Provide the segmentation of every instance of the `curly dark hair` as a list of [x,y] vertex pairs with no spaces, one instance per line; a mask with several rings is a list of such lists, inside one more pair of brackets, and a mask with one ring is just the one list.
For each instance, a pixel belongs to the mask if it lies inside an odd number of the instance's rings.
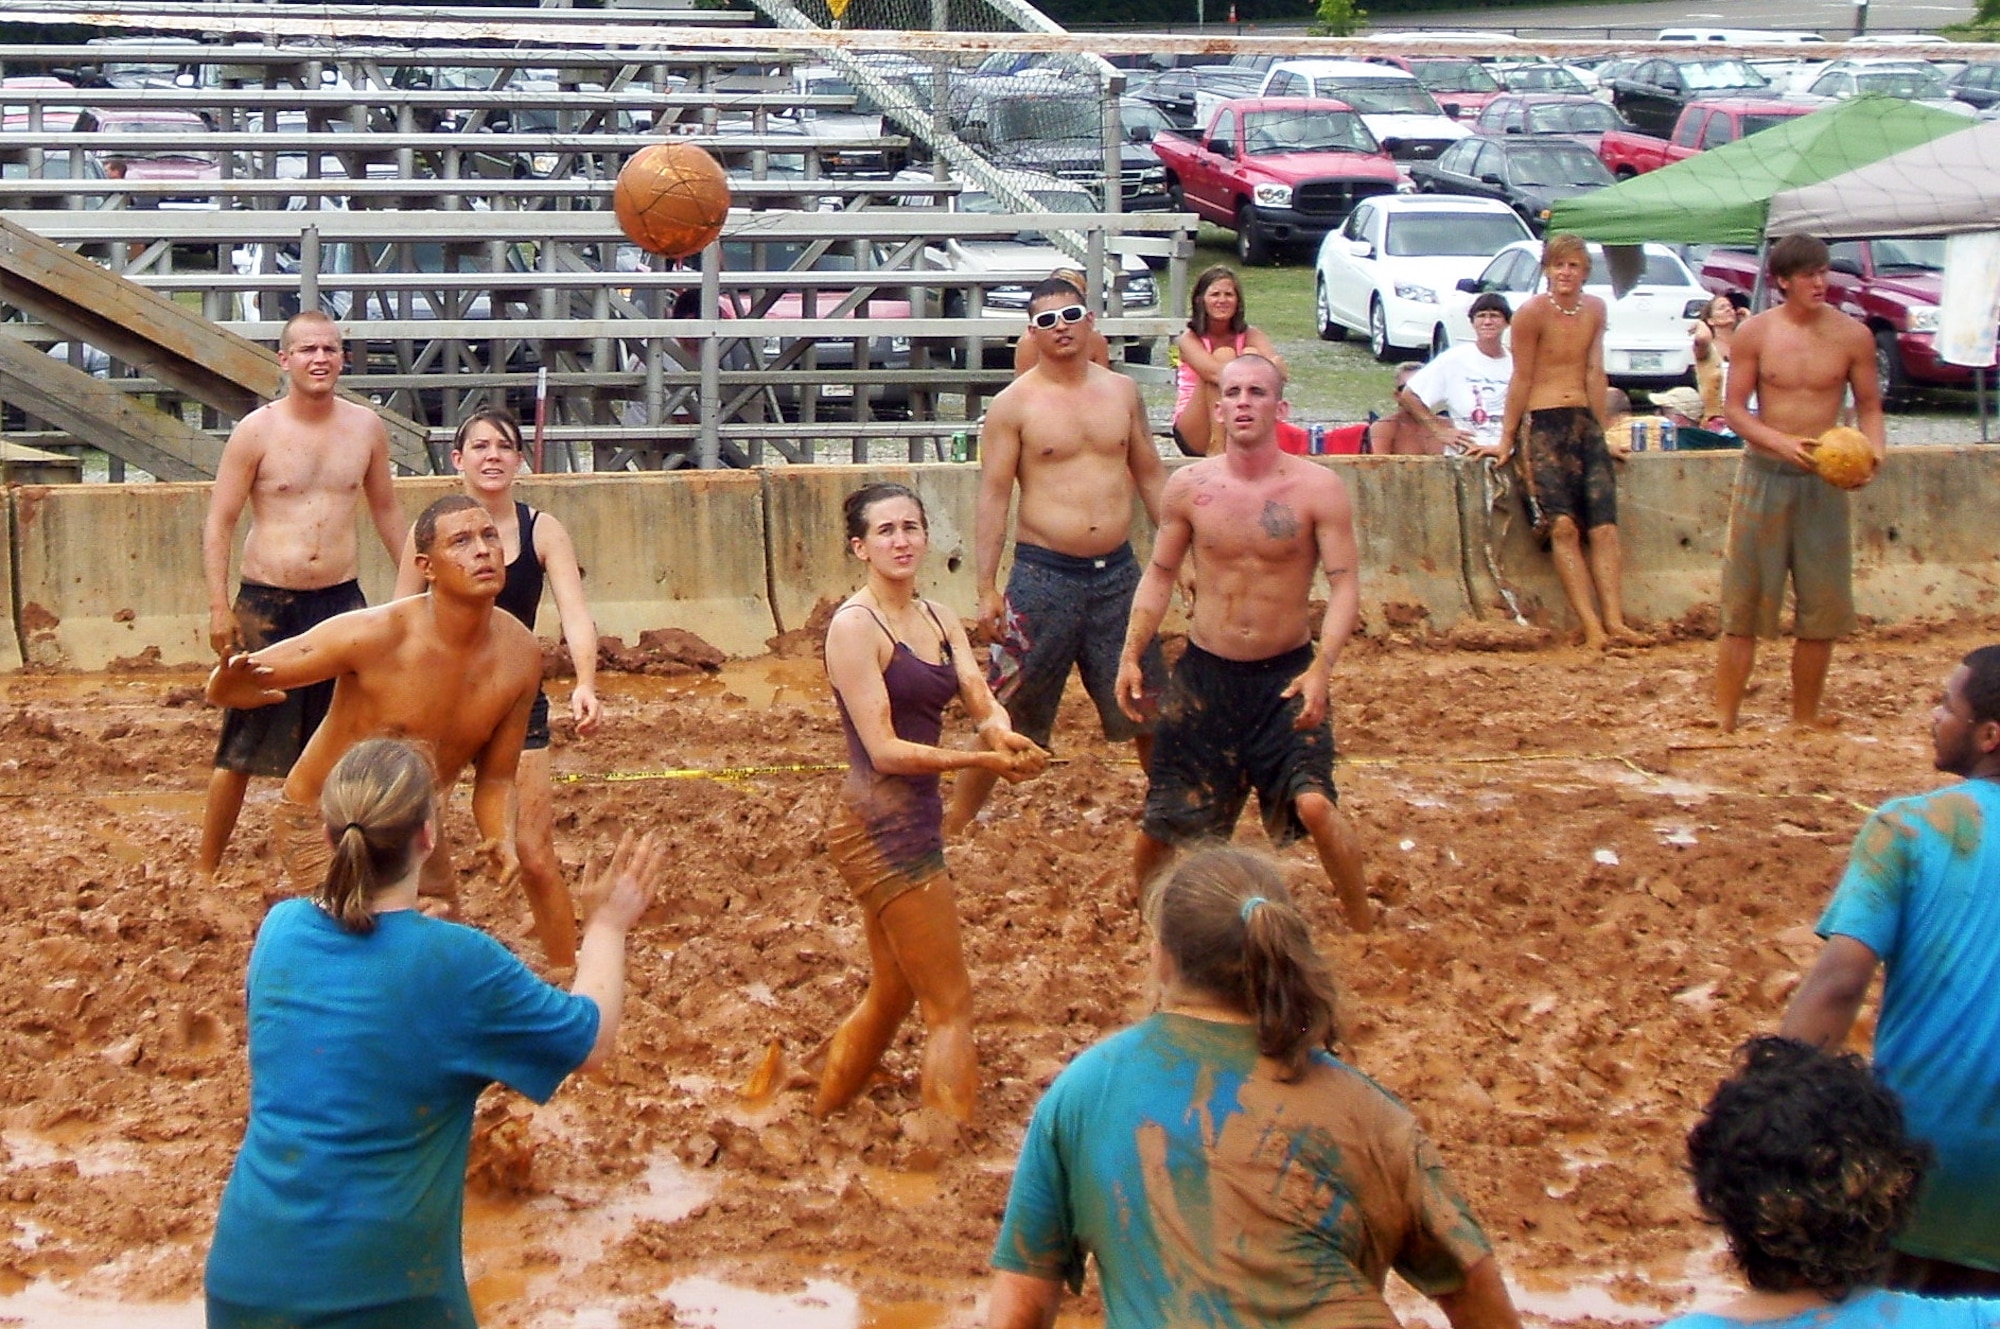
[[1686,1140],[1697,1199],[1704,1213],[1723,1228],[1736,1261],[1752,1287],[1769,1293],[1810,1289],[1838,1300],[1857,1287],[1881,1284],[1893,1255],[1892,1241],[1908,1221],[1931,1151],[1907,1135],[1901,1103],[1856,1054],[1827,1052],[1797,1040],[1761,1035],[1740,1049],[1741,1071],[1720,1085]]

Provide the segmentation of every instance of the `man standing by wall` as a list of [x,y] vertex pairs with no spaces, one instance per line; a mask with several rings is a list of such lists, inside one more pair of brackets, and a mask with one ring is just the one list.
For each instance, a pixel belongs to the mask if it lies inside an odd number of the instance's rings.
[[1932,1145],[1937,1159],[1919,1196],[1915,1217],[1899,1238],[1889,1285],[1932,1295],[2000,1296],[2000,1011],[1992,997],[2000,978],[2000,750],[2000,645],[1972,650],[1948,678],[1933,717],[1934,765],[1963,782],[1885,804],[1868,819],[1856,839],[1848,867],[1817,927],[1825,947],[1785,1013],[1780,1034],[1834,1049],[1845,1042],[1878,966],[1888,967],[1873,1047],[1876,1071],[1902,1099],[1912,1134]]
[[[203,530],[203,561],[210,613],[210,644],[219,657],[260,649],[365,603],[359,589],[356,511],[363,497],[392,564],[399,554],[402,522],[391,482],[386,428],[375,413],[336,395],[345,355],[340,329],[326,314],[310,310],[290,318],[279,336],[278,358],[288,386],[285,395],[243,417],[225,445]],[[286,777],[332,701],[332,683],[294,690],[281,704],[225,714],[206,803],[198,865],[204,874],[214,874],[237,820],[250,775]],[[240,594],[232,610],[227,583],[233,533],[246,502],[252,515],[242,554]]]
[[1826,304],[1828,251],[1822,240],[1802,235],[1781,238],[1770,250],[1768,271],[1784,303],[1744,322],[1733,335],[1724,417],[1746,445],[1732,495],[1721,595],[1721,639],[1716,682],[1717,717],[1722,730],[1734,731],[1760,637],[1776,637],[1787,575],[1792,580],[1796,604],[1792,666],[1792,723],[1816,727],[1834,641],[1853,629],[1850,506],[1846,493],[1814,475],[1811,452],[1817,437],[1836,424],[1847,393],[1853,394],[1857,425],[1882,461],[1886,442],[1873,339],[1864,324]]
[[[1150,723],[1126,719],[1115,692],[1121,635],[1140,572],[1129,542],[1135,497],[1156,520],[1165,475],[1135,383],[1089,360],[1094,321],[1075,286],[1059,276],[1039,283],[1030,296],[1028,338],[1034,339],[1040,359],[994,399],[982,431],[975,534],[980,619],[997,646],[989,681],[1017,732],[1047,748],[1061,696],[1073,666],[1096,704],[1107,739],[1133,739],[1143,766],[1149,749]],[[959,773],[943,829],[954,836],[976,816],[997,778],[990,772]],[[996,584],[1010,499],[1019,484],[1014,564],[1004,599]],[[1147,677],[1156,690],[1166,672],[1157,642],[1145,652]]]
[[1622,553],[1617,526],[1615,474],[1600,420],[1607,393],[1602,344],[1607,315],[1603,301],[1582,291],[1591,266],[1585,242],[1573,234],[1557,233],[1546,238],[1543,260],[1548,292],[1531,297],[1514,316],[1512,343],[1513,374],[1496,458],[1504,464],[1519,446],[1524,499],[1534,533],[1552,552],[1561,586],[1583,629],[1585,647],[1601,648],[1609,641],[1641,645],[1644,640],[1625,625],[1622,607]]

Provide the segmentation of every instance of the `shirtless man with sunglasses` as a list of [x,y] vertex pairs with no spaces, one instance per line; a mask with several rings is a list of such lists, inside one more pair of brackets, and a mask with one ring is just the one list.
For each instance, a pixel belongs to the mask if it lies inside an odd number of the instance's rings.
[[[1089,349],[1096,324],[1075,285],[1052,276],[1031,291],[1025,336],[1033,340],[1040,359],[994,399],[982,426],[975,538],[979,616],[990,640],[989,681],[1018,731],[1046,749],[1061,695],[1073,667],[1079,670],[1109,739],[1135,741],[1142,766],[1150,747],[1150,723],[1132,721],[1119,709],[1116,684],[1123,629],[1142,570],[1129,545],[1135,496],[1155,518],[1166,475],[1135,382],[1090,361]],[[976,816],[994,785],[990,772],[960,772],[945,822],[946,834],[957,834]],[[997,581],[1015,485],[1019,486],[1013,567],[1004,597]],[[1145,654],[1146,683],[1157,691],[1166,674],[1157,642]]]

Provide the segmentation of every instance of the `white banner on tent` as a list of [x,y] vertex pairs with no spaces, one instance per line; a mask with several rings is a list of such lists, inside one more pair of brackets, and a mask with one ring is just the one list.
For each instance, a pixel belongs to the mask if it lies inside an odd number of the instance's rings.
[[1947,235],[1936,352],[1943,361],[1963,366],[1984,367],[1995,364],[1996,342],[2000,342],[2000,231],[1988,230]]

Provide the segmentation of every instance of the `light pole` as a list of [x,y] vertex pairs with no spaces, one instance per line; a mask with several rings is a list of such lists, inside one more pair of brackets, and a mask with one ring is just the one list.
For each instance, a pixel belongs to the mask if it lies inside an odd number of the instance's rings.
[[1854,6],[1853,37],[1859,37],[1865,35],[1867,26],[1869,7],[1869,0],[1853,0]]

